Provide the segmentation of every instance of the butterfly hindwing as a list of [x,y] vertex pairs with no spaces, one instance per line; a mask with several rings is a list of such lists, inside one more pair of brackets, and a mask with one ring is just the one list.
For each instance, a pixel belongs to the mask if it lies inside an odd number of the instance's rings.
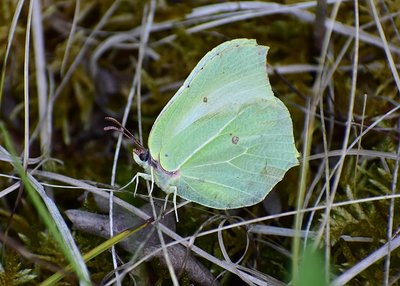
[[180,177],[177,184],[182,186],[178,189],[178,195],[188,200],[199,202],[210,207],[224,209],[241,207],[255,204],[262,201],[275,184],[281,180],[288,169],[297,164],[297,152],[293,144],[292,129],[289,113],[284,105],[278,101],[262,101],[257,104],[247,106],[223,129],[209,140],[180,167]]

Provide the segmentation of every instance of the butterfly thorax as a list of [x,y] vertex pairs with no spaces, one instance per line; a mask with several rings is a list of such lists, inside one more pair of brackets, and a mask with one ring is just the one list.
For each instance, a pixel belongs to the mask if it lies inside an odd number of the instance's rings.
[[[133,153],[133,157],[136,163],[142,167],[148,175],[153,175],[154,181],[158,187],[167,192],[171,189],[171,193],[174,190],[170,187],[175,185],[174,183],[180,176],[178,171],[168,171],[163,168],[158,160],[153,159],[148,149],[143,149],[139,151],[139,153],[136,149]],[[153,172],[150,170],[153,169]]]

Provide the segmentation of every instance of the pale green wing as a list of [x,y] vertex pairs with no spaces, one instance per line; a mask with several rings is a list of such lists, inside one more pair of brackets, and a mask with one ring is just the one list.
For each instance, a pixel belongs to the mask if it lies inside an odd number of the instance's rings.
[[[191,73],[183,85],[159,115],[151,131],[148,143],[151,156],[160,163],[163,168],[168,171],[178,170],[184,162],[190,159],[194,151],[217,132],[222,126],[215,124],[203,129],[188,141],[186,139],[176,141],[177,136],[183,138],[193,127],[193,123],[201,119],[211,118],[227,110],[236,113],[246,104],[262,100],[274,100],[274,96],[268,82],[266,72],[266,59],[267,47],[258,45],[255,40],[237,39],[222,44],[212,50],[202,59]],[[180,152],[175,152],[178,147]]]
[[220,126],[219,122],[225,122],[223,128],[206,141],[179,169],[179,179],[173,183],[177,186],[177,194],[181,197],[213,208],[224,209],[243,207],[255,204],[263,200],[276,183],[282,179],[286,171],[297,164],[298,153],[295,147],[294,143],[291,119],[288,111],[281,101],[275,99],[268,101],[264,100],[257,103],[244,106],[238,114],[226,113],[217,115],[211,120],[204,118],[196,122],[184,135],[188,138],[195,137],[205,126],[216,125]]
[[273,95],[266,73],[266,61],[267,47],[257,45],[254,40],[240,39],[224,43],[214,49],[203,58],[189,76],[184,84],[158,117],[149,136],[149,153],[162,169],[156,169],[156,181],[169,193],[174,186],[178,195],[184,198],[213,208],[226,209],[252,205],[263,200],[276,183],[282,179],[286,171],[297,164],[298,153],[294,145],[293,130],[290,115],[283,103]]

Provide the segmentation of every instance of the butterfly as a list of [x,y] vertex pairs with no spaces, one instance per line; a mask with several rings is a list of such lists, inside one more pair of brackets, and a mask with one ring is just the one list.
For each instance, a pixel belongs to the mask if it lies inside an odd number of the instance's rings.
[[157,117],[148,138],[148,149],[136,141],[132,156],[136,163],[143,167],[146,173],[138,173],[134,179],[141,177],[150,180],[168,194],[174,194],[174,203],[176,212],[176,196],[214,209],[230,209],[250,206],[262,201],[289,169],[298,164],[298,152],[295,146],[292,123],[289,111],[281,101],[275,97],[271,88],[266,71],[266,59],[268,47],[259,44],[253,39],[235,39],[221,44],[210,51],[201,59],[183,84]]

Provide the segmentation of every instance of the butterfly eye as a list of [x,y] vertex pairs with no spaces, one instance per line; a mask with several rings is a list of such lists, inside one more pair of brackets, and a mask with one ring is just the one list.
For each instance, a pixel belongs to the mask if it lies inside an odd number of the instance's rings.
[[149,152],[146,148],[145,150],[140,150],[138,156],[139,157],[141,161],[144,161],[142,162],[148,161],[149,157]]

